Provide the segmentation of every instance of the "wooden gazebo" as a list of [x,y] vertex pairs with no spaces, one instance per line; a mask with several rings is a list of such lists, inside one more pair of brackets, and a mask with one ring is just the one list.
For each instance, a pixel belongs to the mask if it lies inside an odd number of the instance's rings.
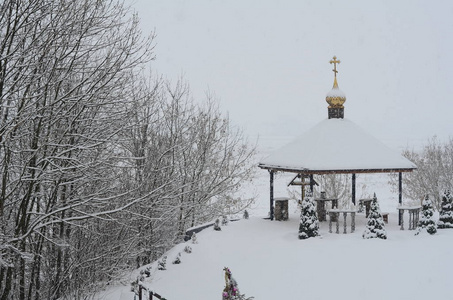
[[399,173],[399,203],[402,204],[402,172],[412,172],[416,168],[415,164],[367,133],[354,123],[344,118],[344,104],[346,98],[343,92],[338,88],[336,64],[341,62],[334,57],[330,62],[334,64],[334,70],[335,75],[333,88],[327,95],[326,100],[328,104],[328,117],[290,143],[270,155],[261,161],[258,166],[269,171],[270,177],[270,217],[272,221],[274,216],[273,208],[274,198],[273,191],[274,173],[279,171],[298,174],[299,178],[309,177],[312,191],[314,182],[313,175],[332,174],[352,174],[352,203],[356,203],[355,187],[356,183],[356,173]]

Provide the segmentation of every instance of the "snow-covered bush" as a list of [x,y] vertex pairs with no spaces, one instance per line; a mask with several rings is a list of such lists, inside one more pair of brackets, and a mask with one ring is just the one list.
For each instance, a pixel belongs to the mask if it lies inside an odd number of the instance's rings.
[[151,266],[147,266],[149,267],[146,267],[143,271],[146,276],[146,277],[150,277],[151,275],[151,271],[152,267]]
[[181,262],[181,253],[178,253],[178,254],[175,259],[174,259],[172,263],[175,264],[180,264]]
[[195,232],[193,232],[191,238],[192,243],[194,244],[198,244],[197,236]]
[[214,225],[214,227],[213,227],[215,231],[221,231],[220,222],[220,220],[218,219],[216,219]]
[[228,218],[226,218],[228,217],[224,215],[223,217],[222,215],[222,226],[227,226],[229,222]]
[[299,239],[306,239],[312,237],[319,236],[319,229],[318,218],[317,218],[315,205],[313,200],[313,196],[312,192],[306,192],[306,196],[301,205],[301,213],[299,229]]
[[192,253],[192,248],[191,247],[187,245],[186,247],[185,245],[184,252],[185,252],[189,254]]
[[163,256],[159,261],[158,259],[158,270],[166,270],[166,262],[167,256]]
[[376,195],[375,193],[373,199],[370,205],[370,210],[366,228],[362,236],[365,239],[375,238],[386,239],[387,237],[385,226],[382,216],[380,213],[379,204],[378,204]]
[[422,203],[422,210],[420,219],[417,226],[417,230],[415,234],[416,235],[417,235],[425,229],[431,235],[436,233],[437,232],[437,228],[436,223],[433,218],[434,213],[433,210],[433,205],[428,195],[426,195],[425,198]]
[[250,297],[246,298],[245,294],[240,294],[237,282],[236,281],[233,277],[231,272],[230,269],[225,267],[224,269],[225,273],[225,287],[222,294],[222,300],[247,300],[254,299],[254,297]]
[[453,196],[450,191],[451,190],[445,190],[442,197],[441,209],[439,215],[438,228],[453,228]]

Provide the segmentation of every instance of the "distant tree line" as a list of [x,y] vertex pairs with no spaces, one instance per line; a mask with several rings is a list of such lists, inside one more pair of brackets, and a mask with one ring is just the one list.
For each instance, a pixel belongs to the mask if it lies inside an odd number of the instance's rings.
[[139,18],[120,2],[112,0],[3,0],[0,5],[0,299],[85,299],[86,295],[99,289],[99,282],[115,281],[124,269],[141,266],[154,260],[180,239],[187,228],[225,214],[238,212],[248,205],[248,201],[234,196],[241,183],[250,178],[253,167],[248,163],[254,151],[242,134],[220,113],[214,98],[208,95],[204,101],[193,101],[187,84],[180,80],[174,84],[158,76],[146,75],[146,69],[153,58],[154,35],[143,37],[138,27]]

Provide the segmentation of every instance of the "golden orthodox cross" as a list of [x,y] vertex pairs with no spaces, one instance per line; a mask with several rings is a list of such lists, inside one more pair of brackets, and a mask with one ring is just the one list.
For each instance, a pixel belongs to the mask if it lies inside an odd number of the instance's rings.
[[334,73],[336,78],[336,74],[339,72],[336,70],[336,66],[337,62],[339,65],[340,61],[339,59],[338,61],[336,56],[334,56],[333,59],[334,60],[330,60],[330,64],[334,64],[334,69],[332,70]]

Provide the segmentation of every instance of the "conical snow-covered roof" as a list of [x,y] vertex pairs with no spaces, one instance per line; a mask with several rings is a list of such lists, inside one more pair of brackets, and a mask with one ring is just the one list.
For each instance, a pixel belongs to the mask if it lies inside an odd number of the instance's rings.
[[372,136],[348,119],[334,118],[324,120],[287,145],[277,150],[258,164],[260,168],[273,170],[308,174],[337,173],[392,172],[400,172],[411,171],[417,167],[413,163]]

